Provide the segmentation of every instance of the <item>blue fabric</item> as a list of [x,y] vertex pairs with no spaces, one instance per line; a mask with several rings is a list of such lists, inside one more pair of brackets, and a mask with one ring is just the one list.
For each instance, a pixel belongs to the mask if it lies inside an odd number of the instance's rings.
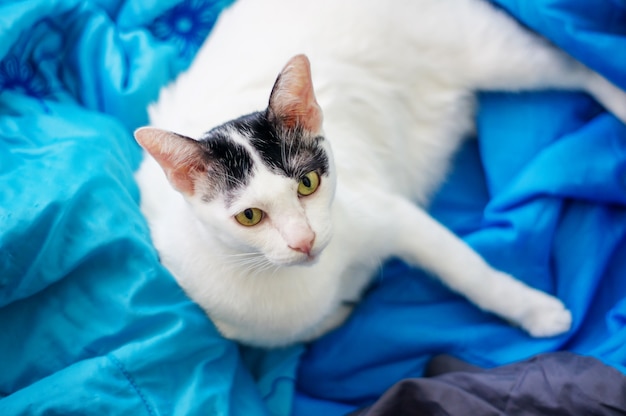
[[[540,352],[567,350],[596,357],[626,373],[626,126],[583,94],[566,92],[540,92],[515,95],[494,93],[480,95],[478,126],[479,141],[469,142],[458,155],[453,173],[431,206],[431,213],[465,239],[493,265],[561,298],[573,312],[574,328],[565,335],[549,339],[534,339],[491,315],[482,312],[423,273],[395,261],[387,265],[373,288],[346,325],[312,345],[302,357],[298,376],[294,415],[337,415],[374,401],[383,391],[402,378],[420,376],[429,357],[444,351],[476,364],[489,367],[524,359]],[[587,0],[495,0],[497,4],[626,90],[626,2],[619,0],[595,1],[591,7]]]
[[159,88],[187,66],[228,0],[148,1],[115,1],[42,0],[23,2],[4,2],[0,7],[0,324],[0,415],[80,414],[111,415],[176,415],[209,414],[265,415],[270,412],[236,345],[221,338],[201,310],[188,300],[159,262],[137,204],[138,191],[132,175],[142,156],[132,137],[132,130],[147,122],[146,106],[156,98]]
[[[131,130],[147,122],[146,105],[157,97],[158,89],[188,65],[222,9],[233,0],[36,0],[0,4],[0,346],[0,415],[78,414],[196,414],[287,415],[291,410],[297,415],[341,414],[375,400],[387,387],[404,377],[421,375],[425,363],[433,354],[447,352],[486,367],[511,362],[540,352],[564,349],[595,356],[626,372],[626,127],[581,93],[483,94],[478,119],[480,142],[469,142],[456,159],[455,170],[432,206],[432,214],[464,238],[496,266],[562,298],[574,313],[575,329],[560,338],[537,340],[481,311],[421,272],[392,260],[347,325],[309,346],[270,351],[242,348],[221,338],[203,312],[186,298],[167,271],[161,267],[138,208],[138,191],[132,175],[142,157]],[[497,0],[499,5],[626,89],[626,3],[622,0],[598,0],[590,11],[587,0]]]

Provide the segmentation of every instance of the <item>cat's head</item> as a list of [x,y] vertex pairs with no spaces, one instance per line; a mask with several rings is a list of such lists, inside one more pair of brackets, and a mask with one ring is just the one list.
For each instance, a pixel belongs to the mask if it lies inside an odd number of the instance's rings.
[[277,265],[307,264],[315,260],[330,241],[332,230],[330,209],[335,190],[336,179],[330,145],[323,135],[321,110],[315,99],[308,59],[302,54],[291,59],[279,75],[271,92],[268,109],[233,120],[211,130],[196,140],[174,133],[151,127],[140,128],[135,134],[136,140],[160,164],[173,187],[183,195],[207,230],[225,244],[241,252],[264,256],[270,263]]

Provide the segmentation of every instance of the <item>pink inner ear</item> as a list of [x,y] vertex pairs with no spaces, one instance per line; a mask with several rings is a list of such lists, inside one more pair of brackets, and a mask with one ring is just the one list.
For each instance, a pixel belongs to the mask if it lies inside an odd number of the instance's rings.
[[299,125],[306,130],[315,133],[321,132],[323,116],[315,97],[312,81],[309,59],[304,55],[297,55],[290,60],[279,75],[271,93],[269,107],[272,113],[286,129],[292,129]]
[[208,170],[202,158],[202,150],[198,142],[190,138],[167,131],[151,127],[144,127],[135,131],[135,138],[140,145],[157,161],[164,171],[170,182],[178,191],[191,196],[195,191],[194,183],[198,175]]

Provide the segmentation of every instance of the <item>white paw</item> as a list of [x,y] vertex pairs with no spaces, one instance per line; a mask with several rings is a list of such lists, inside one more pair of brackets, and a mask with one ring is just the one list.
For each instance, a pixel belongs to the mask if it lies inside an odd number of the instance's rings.
[[544,293],[538,292],[533,297],[532,301],[527,304],[527,310],[518,323],[533,337],[549,337],[558,335],[567,331],[571,328],[572,320],[572,316],[570,312],[560,300]]

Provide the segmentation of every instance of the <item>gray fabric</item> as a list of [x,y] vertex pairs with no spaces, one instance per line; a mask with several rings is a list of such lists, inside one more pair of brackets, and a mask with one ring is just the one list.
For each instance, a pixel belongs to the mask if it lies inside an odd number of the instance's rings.
[[475,367],[449,356],[438,356],[430,362],[426,378],[402,380],[392,387],[375,403],[369,407],[350,414],[353,416],[411,415],[430,416],[475,416],[507,415],[524,416],[528,415],[555,416],[603,416],[626,415],[626,377],[615,369],[604,364],[597,359],[565,352],[555,352],[536,356],[526,361],[486,370]]

